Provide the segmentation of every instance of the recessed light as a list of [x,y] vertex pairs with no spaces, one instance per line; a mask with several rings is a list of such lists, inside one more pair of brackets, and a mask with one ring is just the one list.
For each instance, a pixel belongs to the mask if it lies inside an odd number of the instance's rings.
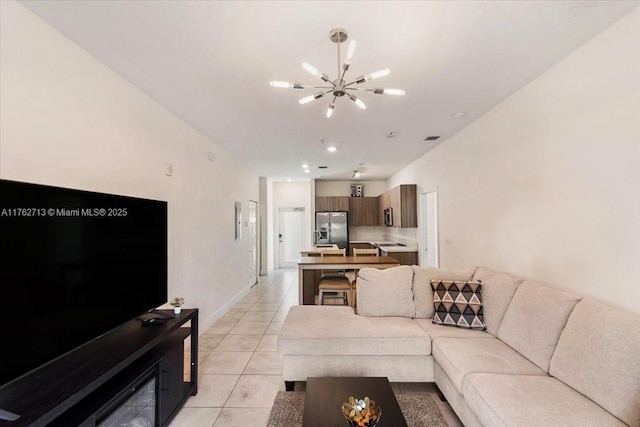
[[290,179],[287,179],[287,182],[292,182],[292,179],[288,178]]
[[466,118],[467,114],[466,112],[455,112],[457,113],[453,113],[452,116],[455,119],[461,119]]
[[308,174],[309,172],[310,174],[310,169],[305,169],[304,172]]
[[398,134],[398,132],[388,132],[386,135],[387,138],[393,138],[397,136]]
[[302,167],[304,169],[308,169],[309,168],[308,164],[303,164]]
[[332,152],[334,152],[338,149],[334,146],[329,146],[328,148],[327,146],[327,151]]

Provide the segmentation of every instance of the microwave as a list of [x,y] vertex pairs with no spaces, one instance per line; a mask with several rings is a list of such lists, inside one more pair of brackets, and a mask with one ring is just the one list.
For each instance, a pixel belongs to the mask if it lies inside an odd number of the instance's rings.
[[389,208],[384,209],[384,225],[387,226],[393,226],[393,211],[391,207],[387,207]]

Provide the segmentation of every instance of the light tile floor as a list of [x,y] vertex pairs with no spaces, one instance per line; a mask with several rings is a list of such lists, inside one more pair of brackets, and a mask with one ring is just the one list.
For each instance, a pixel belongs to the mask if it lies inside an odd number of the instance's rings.
[[[169,427],[207,427],[266,426],[275,395],[280,390],[285,390],[282,375],[282,360],[277,351],[277,335],[290,307],[298,304],[297,269],[281,269],[261,277],[258,284],[252,288],[248,294],[199,338],[199,370],[198,395],[189,398]],[[425,391],[433,395],[450,427],[463,427],[447,403],[439,400],[432,384],[418,383],[392,383],[393,389],[404,391]],[[303,389],[305,383],[296,383],[296,390]]]

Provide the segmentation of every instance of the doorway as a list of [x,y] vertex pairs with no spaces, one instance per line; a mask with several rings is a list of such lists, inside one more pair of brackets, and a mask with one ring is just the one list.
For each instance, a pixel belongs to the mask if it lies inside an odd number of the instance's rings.
[[420,253],[420,266],[439,267],[438,232],[437,197],[437,190],[420,194],[421,218],[422,229],[421,234],[421,245],[422,249]]
[[258,205],[256,201],[249,200],[248,225],[249,254],[248,269],[248,276],[249,286],[254,286],[258,280],[258,265],[257,248],[258,244],[257,227],[257,209]]
[[293,268],[297,266],[304,239],[304,220],[305,208],[300,207],[294,208],[278,208],[279,218],[278,238],[279,268]]

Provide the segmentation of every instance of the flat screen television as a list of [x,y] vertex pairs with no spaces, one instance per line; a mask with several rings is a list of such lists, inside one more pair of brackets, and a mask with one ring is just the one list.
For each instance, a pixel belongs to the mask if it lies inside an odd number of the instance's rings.
[[62,355],[96,338],[115,327],[167,302],[167,202],[10,181],[0,179],[0,327],[2,344],[0,348],[0,387]]

